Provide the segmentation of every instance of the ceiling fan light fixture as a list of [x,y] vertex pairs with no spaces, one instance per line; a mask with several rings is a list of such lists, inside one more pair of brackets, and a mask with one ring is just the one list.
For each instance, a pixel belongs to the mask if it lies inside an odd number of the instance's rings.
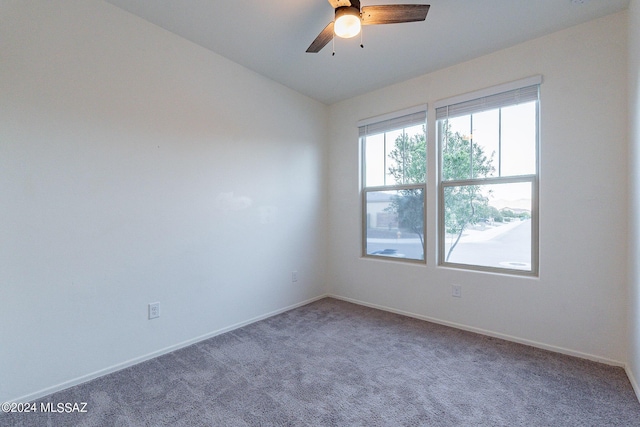
[[336,36],[343,38],[352,38],[361,32],[361,21],[359,9],[354,7],[338,7],[335,12],[335,18],[334,31]]
[[327,0],[334,9],[336,18],[324,28],[307,49],[306,53],[317,53],[337,36],[343,38],[351,38],[361,33],[361,25],[368,25],[390,24],[425,21],[430,6],[425,4],[404,4],[368,6],[360,7],[360,0]]

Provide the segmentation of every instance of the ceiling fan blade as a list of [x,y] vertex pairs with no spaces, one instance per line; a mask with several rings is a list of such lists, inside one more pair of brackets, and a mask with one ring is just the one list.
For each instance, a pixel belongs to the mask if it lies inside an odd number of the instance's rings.
[[401,4],[399,5],[388,5],[366,6],[362,8],[362,25],[388,24],[410,22],[425,21],[430,5],[412,4]]
[[306,51],[308,53],[316,53],[320,51],[323,47],[333,39],[334,35],[334,22],[332,21],[325,27],[308,48]]
[[328,1],[334,9],[338,8],[339,7],[347,7],[352,5],[352,1],[348,0],[328,0]]

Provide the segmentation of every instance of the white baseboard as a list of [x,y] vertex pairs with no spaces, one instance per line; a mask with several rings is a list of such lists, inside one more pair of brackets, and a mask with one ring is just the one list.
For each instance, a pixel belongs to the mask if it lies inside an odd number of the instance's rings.
[[637,382],[633,373],[633,372],[628,365],[626,366],[625,367],[625,371],[633,388],[633,389],[638,400],[640,403],[640,388]]
[[[603,363],[609,365],[622,367],[626,369],[625,363],[618,361],[565,348],[546,344],[492,331],[456,323],[435,318],[388,307],[338,295],[330,294],[326,296],[364,306],[410,317],[450,327],[510,341],[558,353]],[[637,390],[634,386],[634,390]]]
[[250,319],[249,319],[209,333],[164,348],[142,356],[131,359],[74,379],[13,399],[7,400],[9,402],[32,402],[45,396],[89,381],[94,379],[126,368],[194,344],[216,336],[274,316],[308,304],[327,297],[328,295],[324,294]]
[[53,393],[87,382],[94,379],[126,368],[213,337],[274,316],[311,303],[324,298],[329,297],[368,307],[377,309],[451,327],[547,350],[559,353],[604,363],[610,365],[623,367],[631,383],[636,395],[640,402],[640,388],[631,370],[622,362],[560,347],[545,344],[508,335],[417,314],[334,294],[324,294],[232,325],[209,333],[159,350],[94,372],[17,398],[8,400],[8,402],[31,402]]

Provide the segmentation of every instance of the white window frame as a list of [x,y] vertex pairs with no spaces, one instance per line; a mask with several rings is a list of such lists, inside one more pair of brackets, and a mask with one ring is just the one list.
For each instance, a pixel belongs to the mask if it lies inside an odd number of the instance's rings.
[[[435,103],[436,116],[438,160],[437,175],[438,189],[437,198],[438,220],[438,243],[437,257],[439,266],[450,267],[469,270],[473,270],[529,276],[539,276],[539,202],[540,104],[540,86],[542,82],[542,76],[534,76],[525,79],[442,100]],[[446,261],[445,244],[445,188],[470,185],[480,185],[522,183],[531,183],[531,270],[526,270],[468,264],[455,263]],[[530,102],[536,100],[536,125],[535,146],[536,160],[534,173],[524,175],[500,176],[481,178],[474,178],[444,181],[442,177],[443,157],[442,138],[443,140],[442,123],[448,118],[452,118],[494,109],[516,105],[521,102]],[[535,99],[531,98],[535,92]]]
[[[423,264],[426,264],[426,228],[427,206],[426,169],[425,172],[425,182],[418,184],[409,184],[370,186],[366,186],[366,160],[365,143],[367,136],[394,131],[422,124],[427,130],[427,105],[423,104],[384,115],[363,119],[358,122],[359,134],[361,191],[362,257],[373,259],[382,259]],[[413,189],[421,189],[423,193],[423,214],[422,243],[423,259],[412,258],[399,258],[392,256],[367,254],[367,194],[372,192],[410,190]],[[425,142],[429,133],[425,130]]]

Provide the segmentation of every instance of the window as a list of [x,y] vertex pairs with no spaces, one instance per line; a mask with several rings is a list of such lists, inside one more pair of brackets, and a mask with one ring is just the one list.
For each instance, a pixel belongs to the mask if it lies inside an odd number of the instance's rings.
[[535,77],[486,91],[440,102],[436,106],[439,147],[439,187],[438,195],[439,243],[438,254],[439,264],[453,267],[536,275],[538,270],[538,105],[541,77]]
[[360,121],[359,128],[362,158],[361,163],[362,176],[363,230],[363,256],[420,261],[425,260],[425,193],[426,171],[426,106],[420,106],[391,115]]

